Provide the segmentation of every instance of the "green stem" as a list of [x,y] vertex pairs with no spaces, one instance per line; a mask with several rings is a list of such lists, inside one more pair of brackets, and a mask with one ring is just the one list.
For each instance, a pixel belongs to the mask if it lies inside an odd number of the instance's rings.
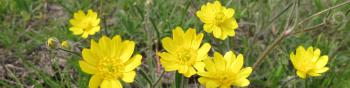
[[182,82],[181,80],[182,87],[180,88],[188,88],[188,86],[189,78],[187,78],[184,76],[182,76]]
[[308,88],[308,78],[305,78],[304,83],[305,81],[305,88]]
[[151,84],[153,84],[151,80],[144,70],[142,69],[140,69],[141,74],[146,80],[149,84],[150,86],[150,88],[153,88],[153,85]]
[[153,85],[153,87],[156,87],[160,81],[161,79],[162,81],[162,79],[165,74],[165,70],[163,70],[163,71],[158,79]]

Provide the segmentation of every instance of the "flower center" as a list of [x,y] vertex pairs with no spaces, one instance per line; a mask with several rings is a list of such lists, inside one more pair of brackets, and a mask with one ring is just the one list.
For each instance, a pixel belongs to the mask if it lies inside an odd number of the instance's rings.
[[178,54],[178,55],[180,59],[180,64],[185,64],[189,66],[190,66],[195,63],[197,57],[197,53],[196,50],[192,49],[182,49],[184,50],[180,50]]
[[233,74],[229,74],[225,73],[227,74],[224,73],[220,74],[219,80],[220,78],[221,85],[225,85],[229,86],[231,82],[232,83],[234,80],[235,76],[231,75]]
[[124,66],[122,62],[120,62],[122,61],[116,58],[110,58],[106,57],[102,59],[101,60],[98,64],[98,67],[99,73],[105,76],[105,79],[112,79],[119,78],[123,76],[122,72],[124,71]]
[[83,21],[82,25],[84,26],[82,27],[84,31],[89,31],[94,27],[93,24],[90,19],[85,19],[87,20]]
[[224,12],[220,11],[221,12],[217,12],[215,15],[215,20],[218,20],[216,21],[221,22],[224,18],[225,14],[224,16]]
[[307,72],[313,68],[314,68],[314,64],[310,63],[302,63],[301,67],[300,67],[302,72]]

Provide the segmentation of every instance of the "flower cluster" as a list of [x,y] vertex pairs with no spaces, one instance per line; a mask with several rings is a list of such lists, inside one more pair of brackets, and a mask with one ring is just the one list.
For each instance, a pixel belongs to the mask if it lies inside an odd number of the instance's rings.
[[[186,30],[180,27],[177,27],[172,30],[172,37],[166,37],[160,40],[164,51],[157,52],[160,64],[164,69],[164,71],[175,71],[181,74],[185,77],[189,78],[195,75],[199,76],[198,81],[200,84],[208,88],[230,88],[231,86],[244,87],[248,86],[251,82],[247,79],[253,71],[253,67],[244,67],[244,58],[243,54],[236,54],[232,51],[229,51],[224,54],[215,51],[209,43],[202,43],[203,41],[204,33],[197,33],[196,29],[190,28]],[[89,48],[83,48],[81,52],[82,59],[78,62],[82,72],[92,75],[89,81],[89,88],[122,88],[124,83],[131,83],[135,80],[137,68],[142,64],[142,56],[134,53],[136,42],[129,40],[123,40],[120,35],[116,35],[112,38],[102,35],[97,41],[91,39]],[[213,3],[209,2],[201,7],[196,13],[197,16],[204,24],[203,28],[205,32],[212,33],[213,36],[221,40],[225,40],[229,36],[234,36],[238,25],[234,17],[234,9],[223,7],[219,1],[214,1]],[[328,56],[326,55],[320,56],[321,51],[312,47],[306,49],[302,46],[299,46],[296,51],[290,54],[290,60],[296,70],[297,76],[304,79],[308,76],[320,76],[323,73],[330,69],[325,67],[328,62]],[[100,19],[97,14],[97,13],[92,10],[88,10],[87,14],[80,10],[74,14],[73,18],[69,21],[71,25],[69,29],[74,35],[78,35],[85,39],[89,37],[89,35],[94,35],[100,31]],[[68,50],[74,47],[68,40],[63,41],[59,44],[59,40],[55,38],[49,38],[46,45],[50,48]],[[213,56],[207,54],[214,51]]]

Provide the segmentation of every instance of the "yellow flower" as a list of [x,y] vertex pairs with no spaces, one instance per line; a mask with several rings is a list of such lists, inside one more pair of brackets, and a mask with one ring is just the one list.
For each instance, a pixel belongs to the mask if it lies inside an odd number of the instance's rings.
[[247,78],[251,73],[252,72],[252,68],[250,67],[248,67],[241,69],[243,65],[243,59],[244,59],[242,54],[239,54],[236,58],[236,56],[232,51],[228,51],[223,57],[220,53],[216,52],[215,51],[213,59],[206,59],[204,60],[205,66],[205,70],[207,71],[197,73],[201,76],[198,80],[200,83],[208,88],[218,88],[216,87],[225,88],[230,88],[231,85],[242,87],[248,86],[250,82],[249,81]]
[[57,42],[59,41],[55,38],[53,37],[49,37],[51,38],[48,38],[47,42],[47,46],[50,48],[56,48],[57,46]]
[[304,79],[305,77],[306,79],[307,75],[312,76],[321,76],[321,73],[323,73],[330,69],[329,68],[324,66],[327,64],[328,60],[328,56],[326,55],[324,55],[320,57],[320,49],[315,49],[314,51],[313,47],[308,47],[306,51],[303,46],[299,46],[296,51],[296,53],[292,52],[290,55],[290,59],[294,67],[297,71],[298,72],[296,72],[299,77]]
[[89,34],[90,35],[94,35],[96,32],[100,31],[100,25],[99,27],[100,20],[97,16],[97,13],[93,12],[92,10],[88,10],[88,13],[86,14],[82,11],[81,10],[75,13],[74,14],[74,18],[70,20],[70,24],[73,26],[68,29],[73,32],[74,35],[80,35],[84,38],[87,38]]
[[238,25],[236,21],[233,17],[234,13],[234,9],[230,8],[227,8],[223,7],[219,1],[215,1],[214,3],[209,3],[209,2],[205,5],[201,6],[201,7],[200,11],[197,11],[196,14],[203,23],[204,21],[204,30],[209,33],[211,33],[213,32],[214,37],[222,40],[226,39],[227,36],[234,36],[235,34],[235,29],[238,28]]
[[167,52],[157,53],[160,57],[160,61],[166,72],[167,71],[174,71],[178,70],[178,72],[182,74],[186,77],[189,77],[197,73],[197,71],[201,71],[204,70],[204,64],[202,61],[203,59],[208,58],[207,54],[211,47],[210,44],[206,43],[204,44],[200,47],[203,36],[203,33],[196,35],[196,30],[191,28],[189,28],[185,33],[182,28],[178,27],[177,27],[171,32],[173,33],[173,37],[172,39],[168,37],[162,39],[162,43],[163,47]]
[[67,40],[66,40],[62,42],[61,41],[61,46],[62,48],[66,48],[66,49],[70,48],[70,46]]
[[93,74],[94,75],[90,78],[89,85],[90,88],[96,88],[100,86],[102,88],[122,88],[122,84],[121,84],[120,80],[122,80],[127,83],[129,83],[133,82],[136,75],[134,69],[138,67],[141,63],[142,56],[138,54],[131,57],[134,51],[135,45],[134,41],[124,40],[123,42],[121,38],[118,34],[111,39],[105,36],[102,37],[97,43],[93,40],[91,40],[91,45],[90,49],[88,49],[84,48],[82,52],[83,60],[79,60],[79,64],[82,71],[89,74]]

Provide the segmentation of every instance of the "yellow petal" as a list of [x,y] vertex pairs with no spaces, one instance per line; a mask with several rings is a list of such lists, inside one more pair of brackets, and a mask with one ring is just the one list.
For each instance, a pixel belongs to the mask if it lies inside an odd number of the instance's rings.
[[123,73],[123,75],[122,80],[127,83],[129,83],[133,82],[136,75],[135,71],[131,71],[129,72]]
[[196,70],[192,67],[188,67],[188,70],[186,74],[185,72],[185,77],[190,77],[195,74],[196,74]]
[[222,32],[223,34],[217,39],[225,40],[227,37],[226,33],[225,35],[224,32]]
[[111,80],[103,80],[101,86],[101,88],[123,88],[122,85],[119,80],[113,79],[109,79]]
[[232,63],[229,69],[233,71],[233,72],[237,72],[242,68],[243,64],[243,59],[244,59],[242,54],[239,54],[237,57]]
[[125,62],[130,58],[134,51],[135,46],[135,42],[126,40],[127,41],[122,42],[123,49],[122,50],[120,58],[122,61],[123,62]]
[[83,33],[83,29],[74,27],[70,27],[69,30],[73,32],[74,35],[78,35]]
[[328,62],[328,56],[324,55],[325,56],[321,56],[317,61],[316,64],[316,68],[321,68],[325,66]]
[[69,21],[71,25],[76,26],[77,26],[77,25],[79,21],[78,21],[75,19],[70,19]]
[[213,29],[213,34],[215,38],[220,38],[222,36],[222,32],[221,28],[220,28],[216,26],[212,27],[213,28],[212,31]]
[[215,64],[216,70],[219,71],[224,71],[226,69],[226,65],[225,60],[224,60],[222,55],[220,53],[216,52],[214,54],[214,59],[213,59]]
[[202,77],[211,78],[215,79],[216,78],[218,77],[214,74],[212,73],[214,72],[207,72],[203,71],[201,72],[197,72],[198,75]]
[[211,33],[213,30],[214,25],[212,24],[204,24],[204,28],[203,26],[205,32]]
[[173,43],[176,43],[174,44],[178,43],[182,43],[183,39],[185,34],[182,28],[181,27],[177,27],[172,31],[173,35]]
[[230,8],[226,9],[224,9],[225,18],[228,18],[226,19],[231,18],[232,18],[234,14],[234,9]]
[[299,64],[293,52],[290,54],[290,58],[291,62],[296,69],[298,65]]
[[88,31],[89,35],[93,35],[100,30],[100,26],[95,26],[97,27],[93,27],[89,32]]
[[92,38],[90,42],[91,44],[90,50],[96,54],[96,57],[101,57],[105,56],[103,52],[99,52],[102,51],[97,43],[96,43]]
[[226,68],[230,68],[229,67],[233,61],[233,59],[236,57],[235,54],[231,51],[227,52],[226,52],[224,56],[224,58],[226,62],[226,66],[229,66]]
[[179,64],[176,58],[176,56],[173,56],[175,55],[168,53],[164,52],[162,53],[158,53],[159,57],[160,55],[160,61],[163,68],[164,66],[165,71],[174,71],[179,69]]
[[185,33],[184,40],[183,45],[184,43],[183,47],[187,48],[191,48],[192,44],[192,43],[195,39],[196,35],[196,33],[195,29],[189,28]]
[[313,73],[323,73],[329,70],[329,68],[327,67],[322,67],[324,68],[319,68],[313,69],[309,72]]
[[230,36],[234,36],[235,34],[235,29],[239,28],[238,27],[238,25],[235,19],[227,19],[229,20],[225,20],[222,24],[221,22],[221,28],[223,29],[223,33],[226,35]]
[[[296,53],[295,57],[296,55],[295,60],[298,62],[305,62],[305,58],[304,60],[305,56],[304,55],[306,52],[303,46],[298,46],[297,50],[296,48],[296,52],[295,55]],[[299,66],[299,64],[295,64],[298,66]]]
[[162,66],[165,70],[166,71],[174,71],[179,69],[179,65],[175,63],[171,62],[167,62],[163,60],[165,59],[161,59],[161,62]]
[[205,64],[205,69],[209,72],[216,72],[215,65],[213,61],[211,60],[213,59],[204,59],[203,61]]
[[186,77],[189,77],[190,75],[191,74],[186,74],[188,70],[189,67],[185,65],[181,65],[183,66],[178,66],[180,67],[178,71],[178,72],[182,74]]
[[306,77],[306,73],[305,73],[298,71],[296,72],[299,77],[303,79],[307,78]]
[[98,18],[97,17],[97,13],[93,12],[92,10],[88,10],[87,16],[91,18],[92,19]]
[[317,73],[308,73],[308,75],[313,76],[321,76],[321,74]]
[[168,37],[164,38],[163,38],[161,42],[162,42],[162,45],[165,50],[169,52],[175,52],[177,47],[178,46],[174,44],[173,40]]
[[122,46],[122,39],[119,35],[115,35],[112,40],[112,43],[110,48],[112,49],[110,49],[111,57],[114,57],[115,58],[120,56],[120,54]]
[[202,58],[199,60],[202,60],[206,58],[207,57],[207,53],[208,53],[211,47],[212,46],[208,43],[203,44],[198,50],[197,53],[198,54],[198,58]]
[[207,80],[206,86],[205,84],[206,88],[216,88],[220,86],[220,84],[215,81],[213,81],[209,80],[208,82]]
[[84,17],[85,17],[85,13],[81,10],[77,11],[79,12],[74,13],[74,18],[76,19],[80,19]]
[[90,78],[89,83],[89,88],[98,88],[100,85],[103,79],[101,75],[94,75]]
[[313,53],[313,55],[312,62],[316,62],[319,57],[320,57],[320,53],[321,53],[320,49],[316,49]]
[[209,79],[205,77],[200,77],[199,76],[198,81],[201,85],[205,85],[210,79]]
[[204,62],[196,62],[194,65],[194,66],[198,72],[203,72],[204,70],[205,65]]
[[252,70],[252,68],[251,67],[247,67],[245,68],[241,70],[240,69],[239,77],[242,78],[246,78],[251,74]]
[[250,83],[248,79],[244,78],[236,80],[233,82],[233,85],[240,87],[245,87],[249,85]]
[[97,59],[101,59],[97,57],[93,54],[95,53],[92,53],[90,49],[83,48],[85,49],[82,50],[82,54],[84,61],[85,61],[90,64],[95,65],[97,64],[99,60]]
[[133,70],[139,66],[141,65],[141,61],[142,57],[140,54],[138,54],[134,56],[124,64],[126,65],[125,69],[125,72],[128,72]]
[[94,65],[89,64],[84,61],[80,60],[79,63],[80,67],[82,71],[87,73],[90,74],[95,74],[97,71],[96,67],[92,66]]
[[[99,47],[101,51],[109,51],[110,49],[109,48],[110,44],[108,43],[112,40],[110,39],[106,36],[105,35],[101,37],[98,42]],[[103,55],[109,56],[111,55],[107,55],[111,53],[103,52]]]
[[100,22],[100,19],[99,18],[97,19],[96,20],[92,22],[92,26],[98,26]]
[[203,33],[199,33],[195,38],[196,39],[192,40],[191,48],[194,49],[198,49],[199,48],[203,38],[204,34]]
[[85,39],[88,37],[88,32],[83,32],[82,36],[81,37]]

